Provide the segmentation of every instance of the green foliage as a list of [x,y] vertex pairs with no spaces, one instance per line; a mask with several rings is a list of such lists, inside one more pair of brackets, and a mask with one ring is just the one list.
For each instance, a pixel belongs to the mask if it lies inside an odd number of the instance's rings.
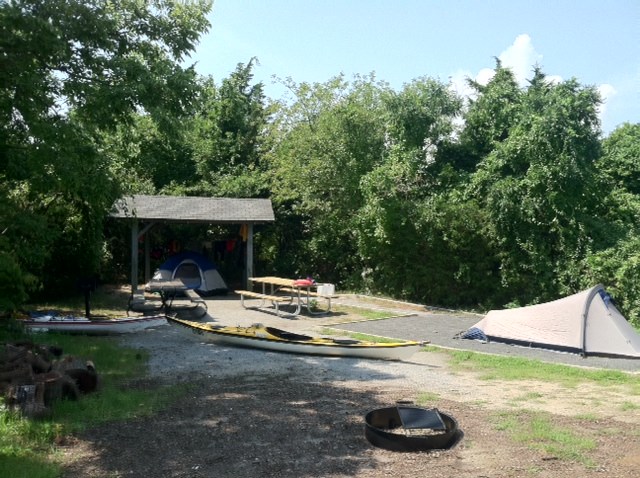
[[209,77],[203,81],[203,93],[199,110],[194,118],[187,139],[193,146],[193,156],[197,171],[203,182],[201,186],[202,191],[214,196],[245,197],[265,196],[263,169],[261,161],[264,152],[267,124],[272,111],[266,104],[262,83],[253,83],[253,69],[257,61],[254,57],[247,65],[239,63],[234,72],[217,87]]
[[495,149],[495,147],[508,138],[513,127],[522,113],[521,104],[523,92],[519,88],[514,76],[510,70],[501,66],[500,62],[497,60],[495,75],[487,85],[482,85],[470,80],[470,85],[477,91],[477,97],[471,100],[469,108],[464,116],[465,124],[460,137],[461,142],[467,154],[474,158],[475,163]]
[[638,328],[640,328],[640,236],[636,234],[630,234],[625,238],[621,239],[615,246],[590,255],[587,260],[589,268],[588,277],[592,278],[593,283],[607,283],[607,290],[615,299],[619,307],[627,319]]
[[281,108],[276,114],[277,136],[273,153],[268,156],[273,198],[277,216],[284,219],[283,227],[276,232],[275,240],[285,248],[274,268],[284,273],[305,276],[309,274],[324,281],[347,282],[356,280],[360,267],[355,240],[355,214],[364,202],[359,185],[361,177],[372,169],[384,154],[385,113],[382,100],[387,87],[383,84],[376,83],[373,77],[357,77],[351,85],[340,76],[322,84],[286,84],[297,97],[293,104]]
[[599,171],[605,175],[609,179],[610,185],[617,189],[623,189],[635,195],[640,195],[640,154],[640,124],[635,124],[625,123],[619,127],[608,137],[603,141],[603,156],[598,160]]
[[359,211],[358,244],[365,266],[365,286],[371,290],[406,298],[444,305],[475,305],[483,299],[480,290],[487,285],[485,278],[493,268],[491,254],[479,232],[483,227],[483,214],[474,201],[467,202],[454,189],[464,178],[464,172],[456,168],[457,160],[451,160],[447,155],[453,151],[450,134],[453,130],[453,121],[460,108],[460,101],[451,95],[445,87],[434,80],[424,79],[406,86],[403,91],[389,100],[392,131],[397,140],[387,147],[383,161],[360,181],[366,202]]
[[594,213],[601,209],[602,198],[597,195],[599,189],[594,173],[594,162],[600,154],[596,113],[599,99],[594,89],[581,87],[573,80],[555,85],[545,82],[541,73],[537,72],[528,90],[519,96],[517,104],[519,110],[503,139],[493,143],[493,150],[483,158],[471,179],[470,190],[488,214],[490,239],[499,252],[501,280],[509,295],[518,297],[525,303],[548,300],[578,289],[581,285],[580,265],[592,246],[590,228]]
[[10,476],[13,478],[58,478],[61,474],[61,468],[57,465],[50,462],[33,453],[27,452],[18,452],[12,451],[7,453],[0,451],[0,476]]
[[0,254],[12,257],[0,264],[19,274],[15,281],[32,293],[40,289],[53,293],[70,289],[69,284],[79,276],[97,274],[101,260],[103,219],[119,193],[118,182],[100,141],[102,132],[130,123],[133,113],[145,112],[166,132],[191,110],[198,91],[193,68],[182,68],[179,63],[192,51],[199,36],[208,26],[206,16],[210,2],[178,2],[160,0],[144,3],[132,0],[115,3],[102,0],[16,0],[0,3],[0,49],[3,53],[0,57],[0,205],[0,233],[6,238],[0,245]]
[[[5,311],[13,311],[17,309],[27,297],[25,281],[25,277],[22,273],[20,266],[12,255],[0,249],[0,310]],[[0,237],[0,243],[4,242],[2,237]]]
[[432,145],[440,145],[453,131],[453,125],[451,119],[460,113],[461,105],[461,100],[452,93],[445,84],[430,78],[422,78],[413,81],[403,87],[402,91],[398,93],[389,92],[387,102],[390,120],[390,132],[392,137],[401,141],[406,149],[411,150],[415,149],[424,150],[427,155],[429,154],[428,147]]
[[605,225],[598,235],[598,246],[586,258],[587,279],[592,283],[603,283],[615,299],[622,312],[635,326],[640,328],[640,187],[639,179],[640,175],[639,149],[640,145],[640,125],[623,124],[602,142],[603,153],[596,163],[598,172],[602,179],[603,186],[608,192],[605,209],[601,215]]

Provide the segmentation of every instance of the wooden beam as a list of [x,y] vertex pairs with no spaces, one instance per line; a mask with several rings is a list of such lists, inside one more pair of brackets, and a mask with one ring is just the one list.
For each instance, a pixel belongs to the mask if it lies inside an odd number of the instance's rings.
[[131,230],[131,291],[133,295],[137,292],[138,284],[138,241],[139,235],[138,231],[139,227],[138,220],[133,220]]
[[248,291],[251,285],[249,282],[249,278],[254,276],[253,267],[253,224],[247,224],[247,233],[246,256],[246,264],[245,284],[244,286]]

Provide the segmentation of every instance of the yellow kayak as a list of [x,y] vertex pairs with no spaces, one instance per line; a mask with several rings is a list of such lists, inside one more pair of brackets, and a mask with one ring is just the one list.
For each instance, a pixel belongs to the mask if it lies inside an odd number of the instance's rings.
[[201,334],[210,342],[235,346],[249,347],[289,353],[366,358],[370,359],[397,360],[406,359],[423,347],[425,343],[410,341],[404,341],[388,343],[371,342],[352,339],[337,339],[322,337],[315,337],[289,332],[260,324],[255,324],[249,327],[231,327],[185,320],[169,316],[169,321],[189,328],[195,332]]

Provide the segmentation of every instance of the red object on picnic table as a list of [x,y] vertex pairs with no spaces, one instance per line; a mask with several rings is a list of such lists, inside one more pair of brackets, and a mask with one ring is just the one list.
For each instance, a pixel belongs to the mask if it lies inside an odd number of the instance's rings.
[[314,284],[315,283],[311,280],[307,279],[299,279],[293,281],[294,286],[308,287]]

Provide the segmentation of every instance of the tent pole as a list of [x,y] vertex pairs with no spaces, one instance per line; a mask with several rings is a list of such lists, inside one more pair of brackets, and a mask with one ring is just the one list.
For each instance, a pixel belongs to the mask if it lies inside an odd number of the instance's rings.
[[253,269],[253,224],[247,224],[247,234],[246,257],[246,266],[245,289],[250,290],[251,285],[249,279],[249,278],[254,276]]

